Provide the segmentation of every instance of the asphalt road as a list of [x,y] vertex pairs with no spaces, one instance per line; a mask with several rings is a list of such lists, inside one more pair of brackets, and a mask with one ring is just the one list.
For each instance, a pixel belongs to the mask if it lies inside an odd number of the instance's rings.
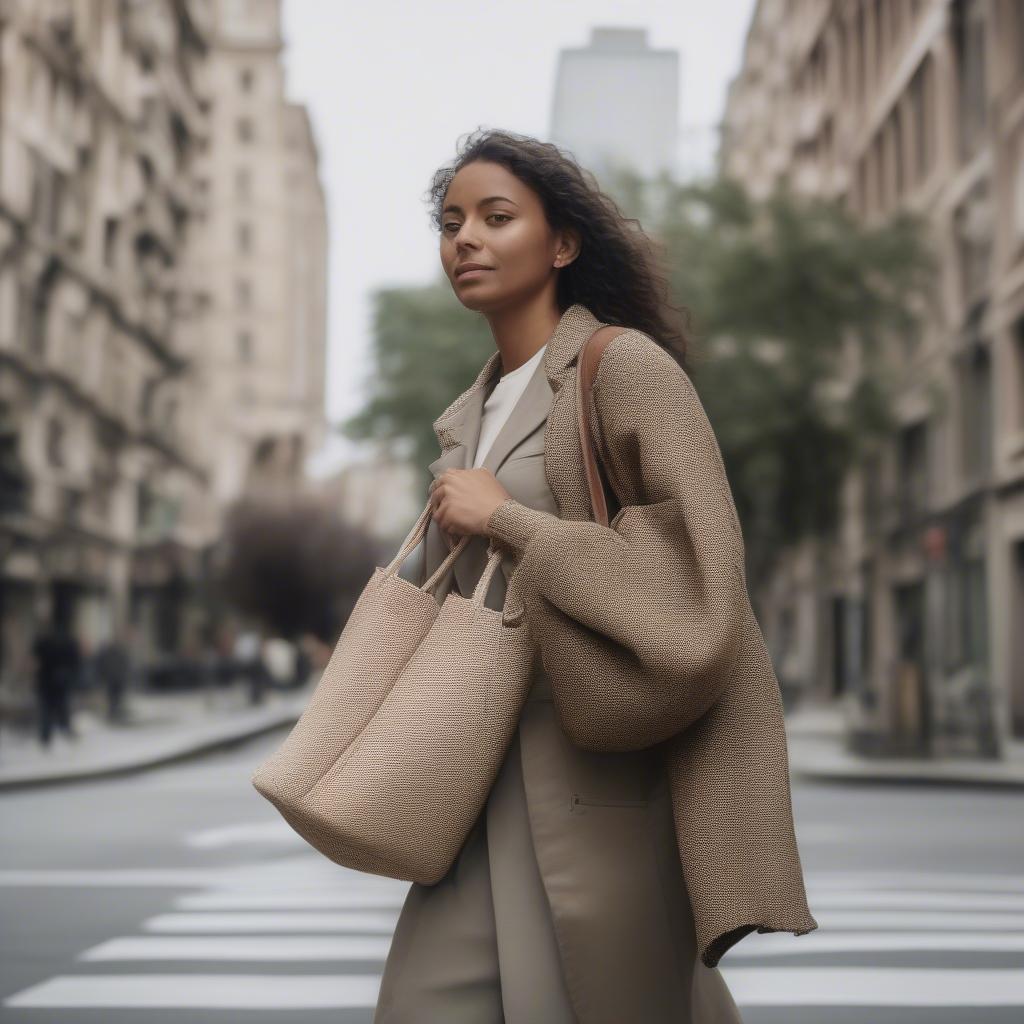
[[[370,1024],[382,965],[407,885],[341,870],[296,837],[248,783],[252,769],[280,740],[284,733],[261,738],[233,750],[123,779],[5,794],[0,803],[0,1020],[89,1024],[264,1021]],[[797,824],[812,910],[821,927],[810,935],[752,935],[733,948],[720,965],[748,1024],[967,1024],[1020,1024],[1024,1012],[1024,797],[1014,792],[885,785],[798,785],[793,789]]]

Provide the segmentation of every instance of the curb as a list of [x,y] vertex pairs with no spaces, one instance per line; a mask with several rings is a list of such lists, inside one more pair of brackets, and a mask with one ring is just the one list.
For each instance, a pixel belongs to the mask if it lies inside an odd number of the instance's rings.
[[297,721],[309,698],[306,694],[301,701],[270,712],[263,712],[257,721],[237,721],[207,726],[205,732],[187,737],[154,738],[149,750],[143,754],[116,755],[90,765],[31,769],[19,775],[16,766],[0,770],[0,792],[37,788],[49,785],[65,785],[131,774],[143,770],[185,760],[196,755],[230,747]]
[[818,764],[802,760],[790,751],[790,771],[793,778],[828,783],[856,783],[886,785],[890,784],[979,787],[1005,790],[1024,789],[1024,767],[1008,766],[1005,761],[977,762],[970,764],[942,764],[894,762],[890,760],[878,763]]

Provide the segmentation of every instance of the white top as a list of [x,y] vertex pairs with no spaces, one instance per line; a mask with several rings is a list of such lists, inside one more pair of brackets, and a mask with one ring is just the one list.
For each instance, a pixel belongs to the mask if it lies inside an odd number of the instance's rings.
[[494,441],[525,389],[535,368],[542,358],[547,345],[545,344],[524,364],[500,377],[484,403],[480,433],[473,468],[480,467]]

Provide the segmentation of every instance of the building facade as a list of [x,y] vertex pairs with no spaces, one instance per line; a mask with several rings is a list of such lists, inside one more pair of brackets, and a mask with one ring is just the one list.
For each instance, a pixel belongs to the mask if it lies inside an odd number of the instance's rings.
[[226,508],[242,491],[266,479],[296,481],[306,454],[323,436],[326,227],[315,145],[305,109],[284,100],[277,1],[156,0],[127,4],[111,0],[0,0],[0,686],[18,702],[28,690],[31,640],[52,613],[90,650],[128,620],[135,624],[141,659],[198,653],[212,626],[203,590]]
[[195,153],[206,129],[201,107],[211,14],[203,2],[138,4],[5,1],[0,16],[0,419],[3,441],[0,522],[0,671],[23,673],[25,650],[50,609],[88,645],[102,638],[133,609],[153,643],[181,643],[194,625],[180,596],[198,573],[199,546],[212,521],[189,380],[195,341],[194,304],[180,270],[197,223],[190,184]]
[[203,249],[196,253],[195,266],[205,288],[204,346],[209,367],[207,395],[214,490],[221,506],[254,487],[296,486],[307,458],[325,436],[326,267],[327,237],[325,200],[319,177],[317,148],[305,107],[286,100],[282,53],[280,0],[217,0],[209,66],[212,97],[209,143],[200,160],[199,185],[204,201]]
[[[866,223],[876,223],[905,208],[927,216],[940,262],[939,303],[925,314],[926,329],[917,346],[893,338],[890,355],[902,381],[896,410],[901,429],[846,483],[838,543],[812,542],[788,554],[772,589],[768,626],[781,675],[821,699],[842,699],[855,737],[866,748],[939,754],[995,754],[1008,742],[1024,741],[1024,308],[1024,6],[1016,0],[848,0],[760,0],[748,32],[742,68],[732,84],[723,125],[720,168],[762,197],[781,179],[806,194],[837,199]],[[824,585],[816,567],[829,566]]]
[[645,30],[625,28],[593,28],[589,45],[560,51],[549,135],[551,141],[570,151],[580,163],[602,178],[625,166],[646,178],[653,178],[663,171],[673,172],[677,169],[680,141],[679,114],[679,55],[675,50],[650,48]]

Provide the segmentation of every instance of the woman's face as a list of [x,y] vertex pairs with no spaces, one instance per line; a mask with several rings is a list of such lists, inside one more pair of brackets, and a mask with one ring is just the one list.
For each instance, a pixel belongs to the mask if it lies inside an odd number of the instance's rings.
[[[440,253],[443,267],[459,300],[468,308],[485,313],[528,301],[550,287],[553,294],[559,267],[568,264],[571,255],[562,235],[551,230],[537,194],[501,165],[486,161],[473,161],[460,169],[449,184],[441,216]],[[472,261],[489,269],[463,276],[458,273],[461,266]]]

